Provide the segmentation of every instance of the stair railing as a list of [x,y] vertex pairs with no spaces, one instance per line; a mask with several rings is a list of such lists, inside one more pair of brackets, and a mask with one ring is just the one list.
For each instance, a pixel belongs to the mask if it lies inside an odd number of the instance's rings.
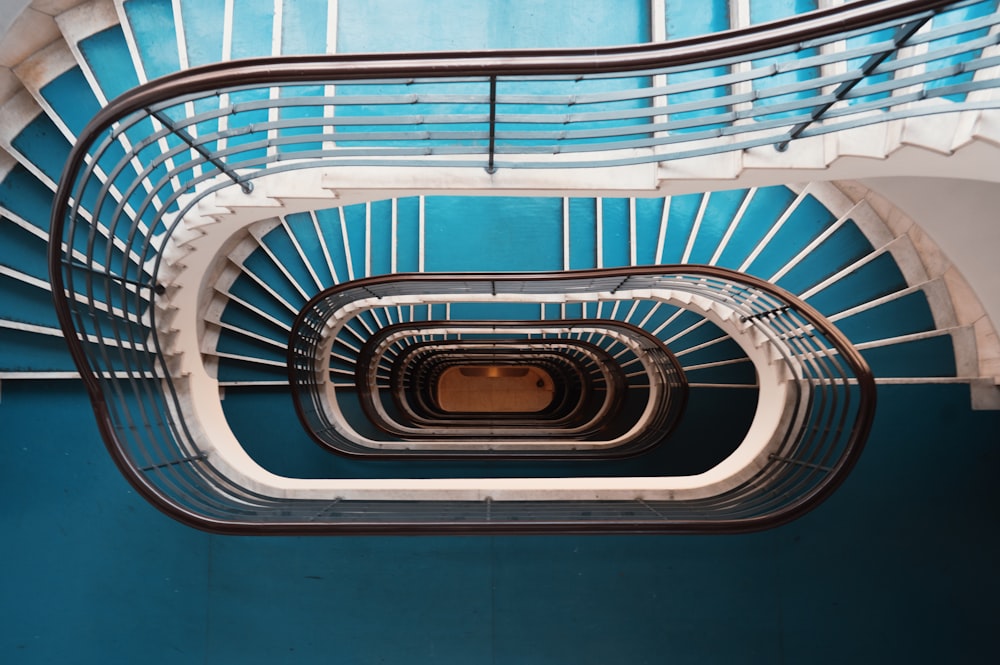
[[[788,511],[795,512],[838,485],[859,456],[874,412],[874,381],[863,359],[842,334],[812,308],[768,282],[717,267],[680,265],[532,274],[398,274],[373,277],[333,287],[315,296],[300,312],[293,327],[289,348],[289,377],[300,418],[308,431],[336,437],[339,429],[330,419],[327,348],[346,320],[342,312],[362,312],[366,302],[382,302],[394,306],[413,302],[441,304],[457,297],[462,302],[488,302],[496,297],[504,302],[590,301],[615,292],[623,299],[648,298],[670,303],[692,303],[697,307],[745,327],[744,334],[768,349],[766,363],[779,363],[793,388],[788,405],[765,446],[760,446],[746,463],[747,473],[705,489],[671,492],[673,500],[644,499],[664,521],[638,530],[739,530],[751,523],[781,521]],[[538,329],[573,322],[548,320],[537,322]],[[594,525],[575,525],[562,528],[585,531]],[[421,333],[422,322],[413,323],[414,336]],[[570,503],[563,503],[564,516],[571,514]],[[531,510],[545,510],[541,504],[531,503]],[[524,522],[524,515],[512,518]]]
[[[491,459],[542,458],[605,459],[637,455],[666,440],[683,412],[687,390],[682,368],[674,355],[649,333],[629,324],[609,319],[580,319],[569,321],[446,321],[397,324],[376,332],[365,344],[358,360],[356,385],[348,390],[348,400],[359,399],[368,421],[393,438],[392,442],[372,441],[359,435],[344,418],[345,410],[329,402],[339,399],[337,387],[324,381],[324,394],[296,394],[299,416],[307,432],[323,447],[346,454],[411,459],[487,456]],[[389,417],[382,405],[377,384],[377,363],[387,348],[403,340],[447,333],[462,337],[447,344],[432,343],[433,356],[449,358],[459,352],[472,355],[485,344],[493,354],[510,346],[518,349],[508,355],[524,364],[532,364],[532,349],[545,349],[550,353],[585,352],[590,371],[604,373],[602,397],[596,401],[579,396],[577,408],[555,420],[547,416],[520,417],[518,422],[493,416],[479,424],[467,418],[453,420],[443,416],[409,418],[406,424]],[[632,384],[626,392],[625,363],[609,355],[602,344],[630,357],[641,368],[635,371],[645,377],[645,385]],[[401,406],[430,386],[405,387],[399,377],[405,367],[389,368],[394,377],[393,392]],[[313,368],[318,377],[325,370],[322,350]],[[632,416],[622,416],[622,400],[628,400]],[[476,339],[476,335],[501,336],[490,341]],[[596,342],[582,340],[583,335],[598,336]],[[326,407],[319,410],[303,408],[306,404]],[[411,360],[404,353],[401,365]]]
[[[285,501],[236,484],[213,467],[201,431],[182,417],[183,377],[176,376],[160,304],[171,298],[162,249],[202,198],[235,184],[247,192],[260,176],[305,168],[347,166],[451,166],[505,169],[604,167],[659,162],[757,148],[872,124],[930,114],[996,109],[998,10],[942,21],[934,17],[982,4],[933,0],[883,0],[850,4],[751,28],[667,43],[604,48],[380,55],[349,54],[258,59],[217,64],[175,73],[137,88],[106,105],[82,132],[67,161],[53,204],[49,268],[59,321],[117,464],[142,492],[177,517],[214,529],[296,530],[280,519]],[[837,355],[813,347],[815,323],[772,309],[748,315],[749,324],[766,318],[776,348],[797,348],[788,364],[809,378],[809,392],[824,417],[797,415],[811,429],[853,430],[852,417],[835,415],[848,397],[833,388],[827,373],[842,371],[860,386],[858,367],[847,371]],[[781,482],[797,483],[840,468],[818,433],[806,462],[780,449],[772,461],[802,467]],[[242,519],[233,502],[253,505]],[[790,451],[804,442],[789,439]]]

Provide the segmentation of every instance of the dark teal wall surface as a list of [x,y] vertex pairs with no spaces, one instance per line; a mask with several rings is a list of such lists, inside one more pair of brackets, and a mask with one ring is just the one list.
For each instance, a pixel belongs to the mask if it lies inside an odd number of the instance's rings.
[[883,387],[875,432],[857,470],[827,503],[794,524],[764,533],[729,537],[577,537],[245,538],[212,536],[175,524],[140,500],[119,476],[98,440],[84,395],[76,382],[4,382],[0,389],[0,477],[3,566],[0,582],[0,663],[263,663],[574,663],[899,663],[986,662],[993,656],[1000,580],[994,571],[1000,548],[995,521],[1000,412],[970,412],[964,386]]

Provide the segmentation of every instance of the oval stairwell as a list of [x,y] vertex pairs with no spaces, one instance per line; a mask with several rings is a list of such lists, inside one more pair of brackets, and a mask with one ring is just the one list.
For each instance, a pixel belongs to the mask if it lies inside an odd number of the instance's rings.
[[[607,50],[538,52],[530,42],[501,44],[512,52],[323,58],[317,54],[362,50],[349,26],[373,18],[351,3],[272,3],[264,21],[249,4],[100,0],[68,4],[51,24],[56,39],[28,47],[0,92],[0,329],[4,380],[83,377],[114,458],[137,488],[168,514],[211,531],[289,533],[752,530],[791,519],[840,484],[818,476],[850,471],[870,422],[866,367],[878,386],[968,384],[976,404],[995,404],[1000,344],[983,308],[925,235],[860,179],[934,172],[944,162],[955,176],[996,178],[975,168],[998,145],[997,4],[889,1],[823,9],[807,20],[787,21],[777,5],[751,1],[747,15],[708,12],[704,28],[623,14],[594,37]],[[477,343],[491,340],[510,364],[536,353],[560,377],[590,372],[587,385],[615,397],[591,402],[608,420],[583,420],[567,407],[542,428],[559,460],[512,459],[530,446],[517,424],[455,420],[434,406],[430,387],[412,404],[391,372],[408,345],[459,359],[413,373],[424,381],[475,356]],[[286,352],[301,337],[302,319],[322,294],[429,275],[523,274],[672,274],[686,266],[699,278],[732,273],[725,290],[762,289],[739,306],[658,285],[534,296],[425,298],[396,292],[316,324],[338,332],[318,361],[338,405],[319,425],[301,425]],[[802,462],[778,451],[800,431],[832,430],[851,439]],[[387,449],[386,460],[334,456],[311,440],[325,427],[350,440],[349,450]],[[402,331],[364,380],[356,365],[368,342],[395,325]],[[621,439],[630,459],[572,460],[566,448],[600,448]],[[739,488],[767,485],[789,500],[774,503]],[[678,363],[675,372],[648,359],[658,345]],[[772,441],[764,456],[739,452],[757,439]],[[286,429],[280,440],[253,434],[277,422]],[[745,466],[721,482],[710,474],[738,461]],[[435,440],[452,455],[428,454],[420,440]],[[730,26],[743,31],[702,39],[701,32]],[[626,502],[655,505],[638,519]],[[674,46],[627,45],[669,37]],[[771,298],[777,309],[754,310],[754,302]],[[833,328],[814,349],[813,330]],[[719,403],[733,415],[718,424]]]
[[111,663],[601,664],[987,663],[995,659],[1000,535],[995,528],[1000,431],[1000,167],[1000,0],[0,0],[0,487],[5,491],[0,664]]

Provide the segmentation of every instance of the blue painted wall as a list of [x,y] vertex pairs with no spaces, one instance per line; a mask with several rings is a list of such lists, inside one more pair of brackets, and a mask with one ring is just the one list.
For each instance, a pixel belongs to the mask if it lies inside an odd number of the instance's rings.
[[834,497],[810,515],[786,527],[755,535],[723,537],[242,538],[210,536],[172,523],[131,492],[105,453],[92,426],[86,399],[74,382],[4,382],[0,404],[0,489],[5,497],[0,523],[4,536],[0,612],[0,661],[7,663],[402,663],[787,663],[980,662],[993,654],[1000,580],[993,572],[1000,549],[995,520],[1000,412],[969,412],[965,386],[883,387],[875,432],[858,468]]
[[[129,489],[102,448],[85,395],[77,382],[4,381],[0,385],[0,526],[3,536],[0,582],[0,663],[462,663],[531,664],[574,663],[917,663],[974,662],[994,660],[1000,578],[994,572],[1000,549],[995,523],[1000,412],[971,412],[966,386],[882,387],[876,426],[867,451],[844,487],[816,511],[791,525],[760,534],[732,537],[239,538],[213,536],[184,528],[156,512]],[[643,0],[576,0],[503,2],[340,0],[340,51],[553,46],[623,43],[648,40],[649,4]],[[164,0],[131,0],[125,6],[138,31],[149,76],[179,67],[175,32],[163,29],[172,13]],[[659,212],[656,201],[639,202],[640,263],[680,255],[702,196],[676,197],[663,257],[652,256]],[[189,64],[211,63],[220,57],[222,0],[181,0]],[[111,29],[86,40],[80,47],[108,97],[134,85],[120,29]],[[0,360],[3,369],[69,369],[62,341],[4,330]],[[272,0],[236,0],[234,58],[270,52]],[[282,52],[313,51],[330,39],[314,0],[286,0]],[[857,244],[853,225],[837,233],[782,283],[804,289],[820,268],[850,263]],[[843,284],[812,299],[818,307],[842,308],[848,294],[864,299],[898,277],[891,262],[875,262]],[[0,185],[0,197],[30,220],[47,220],[46,196],[20,168]],[[55,178],[68,145],[50,122],[40,120],[19,140]],[[573,200],[573,268],[596,262],[592,202]],[[724,23],[724,1],[683,18],[698,3],[668,0],[667,33],[679,37],[696,17],[713,30]],[[702,228],[718,237],[742,199],[739,193],[714,192]],[[27,320],[47,316],[25,287],[2,284],[4,306]],[[891,319],[918,330],[926,326],[925,302],[899,304]],[[816,3],[784,0],[754,4],[757,23]],[[36,240],[5,232],[2,259],[35,274],[16,254]],[[621,236],[620,201],[606,200],[605,240]],[[463,236],[462,249],[475,254],[491,243],[512,241],[483,234]],[[918,351],[899,359],[887,350],[868,354],[897,374]],[[55,105],[74,129],[87,119],[77,106]],[[467,254],[440,254],[440,269],[461,269]],[[73,70],[42,92],[55,98],[80,72]],[[357,223],[350,241],[355,266],[364,265]],[[540,269],[553,255],[524,253],[525,267]],[[865,326],[884,325],[861,316],[844,323],[861,335]],[[691,260],[708,260],[713,243],[694,244]],[[923,343],[928,361],[945,356],[934,339]],[[609,241],[605,262],[622,262],[623,254]],[[312,448],[297,463],[333,459]],[[468,29],[441,31],[441,16]],[[919,371],[947,373],[954,368],[930,366]],[[373,268],[386,269],[382,246]],[[413,235],[413,208],[405,232]]]

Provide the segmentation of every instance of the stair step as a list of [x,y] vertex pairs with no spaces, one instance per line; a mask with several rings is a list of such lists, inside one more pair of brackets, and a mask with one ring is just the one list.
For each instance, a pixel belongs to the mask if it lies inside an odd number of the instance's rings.
[[158,0],[115,0],[115,8],[131,51],[134,55],[133,62],[141,80],[152,80],[181,69],[181,57],[178,51],[178,40],[175,21],[174,8],[179,7],[179,3],[165,2]]
[[65,41],[102,104],[137,86],[140,82],[112,0],[93,0],[77,6],[57,16],[56,20]]

